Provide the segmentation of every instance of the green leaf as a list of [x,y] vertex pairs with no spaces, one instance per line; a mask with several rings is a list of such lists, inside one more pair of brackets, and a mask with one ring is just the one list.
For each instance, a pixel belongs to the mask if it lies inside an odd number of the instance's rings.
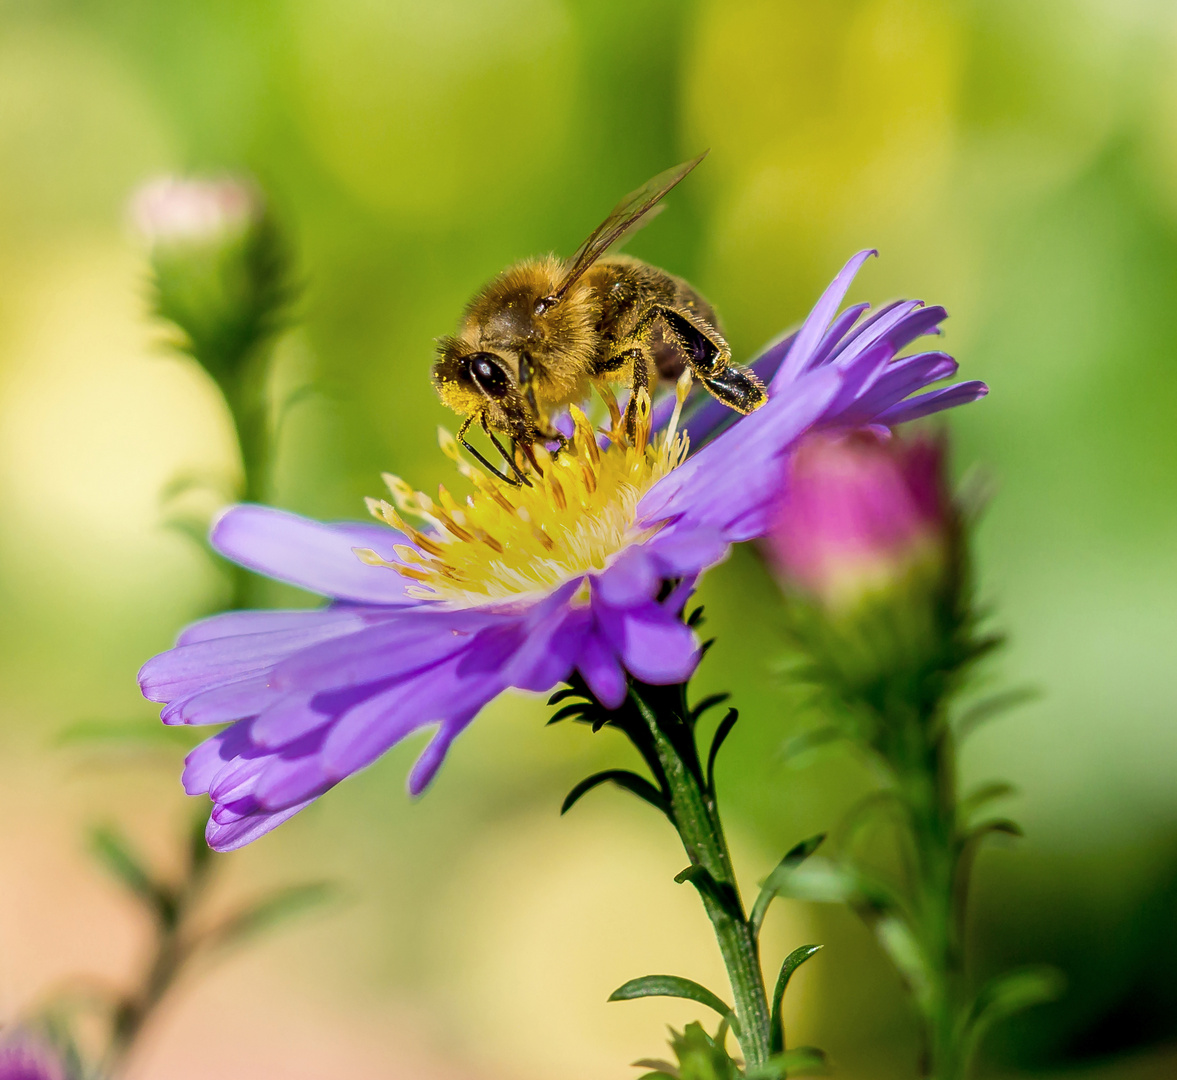
[[1004,782],[992,782],[982,785],[975,789],[962,799],[959,805],[958,812],[959,819],[963,822],[968,822],[971,817],[990,802],[1017,794],[1017,789],[1014,785]]
[[770,1038],[770,1051],[775,1054],[782,1054],[784,1047],[784,1035],[782,1015],[783,998],[788,984],[795,970],[821,949],[822,945],[807,945],[794,950],[784,961],[775,986],[771,1003]]
[[735,922],[743,921],[743,916],[738,895],[733,885],[718,882],[706,868],[692,864],[676,875],[674,880],[678,883],[691,882],[703,897],[709,897],[723,909]]
[[614,769],[596,773],[577,784],[566,797],[561,808],[561,814],[566,813],[584,794],[603,783],[611,782],[636,795],[669,817],[669,806],[662,794],[651,782],[640,776],[627,770]]
[[926,1012],[931,1006],[930,998],[933,984],[933,973],[924,950],[906,919],[896,912],[888,911],[873,919],[872,927],[879,943],[909,987],[920,1008]]
[[702,699],[690,712],[690,716],[692,721],[696,722],[710,709],[725,702],[730,699],[731,694],[726,692],[709,695]]
[[788,740],[784,745],[781,752],[782,758],[786,763],[796,765],[801,763],[800,759],[804,758],[825,747],[846,738],[846,733],[842,728],[834,725],[824,725],[803,732]]
[[72,747],[76,746],[144,750],[184,750],[192,747],[200,736],[189,727],[163,725],[157,718],[139,717],[126,719],[87,718],[68,724],[57,733],[54,742],[60,747]]
[[784,1080],[789,1076],[822,1074],[829,1070],[825,1052],[813,1047],[798,1047],[775,1055],[761,1065],[749,1067],[745,1074],[747,1080]]
[[238,944],[270,928],[279,922],[319,905],[336,894],[335,886],[327,882],[312,882],[287,887],[257,901],[224,921],[206,935],[204,943],[212,947],[224,947]]
[[1058,969],[1047,966],[1034,966],[1015,970],[993,978],[980,990],[964,1023],[963,1041],[966,1062],[970,1060],[991,1028],[1000,1021],[1034,1006],[1057,1000],[1065,990],[1065,978]]
[[637,1067],[650,1069],[657,1073],[668,1075],[677,1079],[679,1074],[677,1066],[669,1062],[662,1059],[657,1059],[643,1058],[635,1061],[631,1063],[633,1067]]
[[719,997],[701,985],[685,978],[666,975],[650,975],[629,980],[610,995],[609,1001],[633,1000],[653,996],[670,997],[691,1000],[714,1010],[722,1017],[727,1017],[734,1031],[736,1027],[733,1010]]
[[90,839],[92,849],[97,857],[124,886],[157,913],[165,914],[172,901],[169,892],[157,883],[139,856],[134,851],[124,836],[114,826],[100,826],[92,831]]
[[755,902],[749,920],[754,936],[758,936],[770,903],[784,886],[789,875],[816,851],[826,837],[825,832],[800,842],[789,851],[765,881]]
[[719,750],[739,719],[738,709],[731,708],[717,728],[710,747],[706,768],[706,789],[714,794],[714,768]]
[[1037,699],[1041,697],[1041,690],[1027,686],[1013,689],[992,695],[976,703],[961,714],[956,721],[956,731],[958,739],[962,741],[984,724],[1004,712]]
[[569,718],[578,717],[586,714],[593,710],[591,703],[583,702],[575,702],[561,708],[547,721],[547,725],[553,725]]

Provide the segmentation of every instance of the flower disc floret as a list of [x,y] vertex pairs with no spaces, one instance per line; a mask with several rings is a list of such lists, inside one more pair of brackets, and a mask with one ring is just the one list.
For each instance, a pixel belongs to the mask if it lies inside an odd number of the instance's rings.
[[[534,466],[522,458],[518,464],[526,482],[514,485],[472,468],[461,459],[454,437],[442,431],[441,448],[475,489],[461,504],[441,485],[436,502],[389,473],[384,477],[393,501],[368,499],[372,515],[403,534],[411,543],[395,545],[396,559],[388,560],[372,549],[357,548],[356,553],[366,564],[387,567],[411,582],[404,592],[411,598],[466,606],[535,600],[569,581],[587,582],[588,576],[603,573],[627,547],[644,544],[659,528],[637,524],[637,506],[645,492],[686,458],[689,442],[677,429],[677,414],[666,432],[652,433],[650,400],[643,390],[637,411],[635,438],[626,438],[618,423],[600,437],[580,408],[571,409],[573,432],[557,455],[538,447],[533,450]],[[690,386],[689,375],[680,383],[678,399],[681,405]],[[587,583],[575,597],[581,603],[588,601]]]

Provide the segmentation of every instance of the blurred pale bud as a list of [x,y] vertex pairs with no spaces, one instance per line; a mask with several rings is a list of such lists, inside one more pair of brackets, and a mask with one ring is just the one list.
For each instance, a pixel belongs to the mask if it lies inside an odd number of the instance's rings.
[[245,179],[160,177],[145,184],[130,200],[130,218],[148,245],[152,271],[156,314],[179,330],[178,346],[198,360],[232,397],[237,392],[233,386],[247,360],[280,329],[293,293],[287,247],[257,186]]
[[945,478],[943,439],[920,435],[908,439],[865,429],[846,434],[814,434],[796,452],[766,545],[768,556],[791,591],[802,593],[830,612],[843,612],[897,588],[906,588],[912,576],[941,577],[950,560],[950,548],[956,532],[956,514]]
[[130,212],[135,227],[152,246],[177,244],[218,245],[237,238],[260,220],[264,213],[262,200],[251,183],[232,178],[210,179],[192,179],[166,175],[146,183],[132,196]]

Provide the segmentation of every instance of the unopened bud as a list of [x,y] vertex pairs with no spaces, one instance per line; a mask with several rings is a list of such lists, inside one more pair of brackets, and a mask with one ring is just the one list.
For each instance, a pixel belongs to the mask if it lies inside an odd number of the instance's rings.
[[786,593],[796,640],[813,662],[814,675],[838,698],[852,706],[877,710],[883,702],[905,701],[916,713],[935,688],[979,655],[967,579],[967,564],[961,515],[949,491],[944,438],[919,435],[908,437],[863,430],[845,434],[814,433],[801,445],[793,457],[765,545],[766,554]]
[[132,197],[129,216],[148,245],[152,269],[156,313],[180,330],[178,345],[201,363],[227,390],[247,359],[279,329],[292,294],[287,250],[258,188],[246,179],[161,177],[146,184]]
[[809,437],[796,452],[766,545],[771,560],[791,589],[805,594],[831,612],[841,612],[894,589],[903,588],[913,574],[937,576],[946,565],[950,540],[955,531],[955,512],[944,475],[944,441],[923,436],[908,439],[862,430],[843,435],[817,434]]

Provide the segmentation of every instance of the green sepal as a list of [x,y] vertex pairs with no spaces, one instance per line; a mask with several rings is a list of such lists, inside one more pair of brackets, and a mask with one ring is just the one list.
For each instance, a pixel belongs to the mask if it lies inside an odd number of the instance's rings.
[[714,794],[714,769],[717,756],[724,742],[738,721],[740,712],[735,708],[730,708],[717,729],[711,743],[706,768],[706,789]]
[[760,1065],[749,1067],[745,1073],[746,1080],[784,1080],[789,1076],[824,1074],[828,1071],[828,1063],[824,1052],[814,1047],[798,1047],[775,1055]]
[[702,624],[704,620],[704,605],[699,605],[691,611],[686,620],[686,625],[692,629]]
[[569,686],[560,689],[552,693],[547,700],[547,705],[552,706],[566,700],[570,697],[579,696],[581,691],[574,687]]
[[758,936],[764,919],[771,902],[784,886],[788,875],[813,854],[825,839],[826,834],[822,833],[800,842],[789,851],[765,881],[753,906],[749,921],[754,936]]
[[669,805],[663,795],[650,781],[628,770],[612,769],[596,773],[579,782],[566,796],[561,807],[561,816],[565,813],[586,793],[601,784],[611,782],[644,800],[665,815],[669,816]]
[[722,1017],[727,1018],[732,1030],[738,1034],[738,1024],[732,1008],[710,990],[691,980],[681,977],[665,975],[649,975],[630,980],[613,992],[608,998],[609,1002],[631,1000],[654,996],[680,998],[693,1001],[712,1009]]
[[706,868],[692,864],[677,874],[674,879],[678,883],[692,883],[702,896],[709,897],[723,909],[729,917],[738,922],[743,920],[743,914],[737,892],[732,884],[718,882]]
[[770,1033],[770,1052],[776,1056],[784,1052],[784,1035],[782,1015],[783,998],[789,982],[794,972],[821,949],[822,945],[808,945],[797,948],[787,956],[782,966],[775,986],[771,1003]]

